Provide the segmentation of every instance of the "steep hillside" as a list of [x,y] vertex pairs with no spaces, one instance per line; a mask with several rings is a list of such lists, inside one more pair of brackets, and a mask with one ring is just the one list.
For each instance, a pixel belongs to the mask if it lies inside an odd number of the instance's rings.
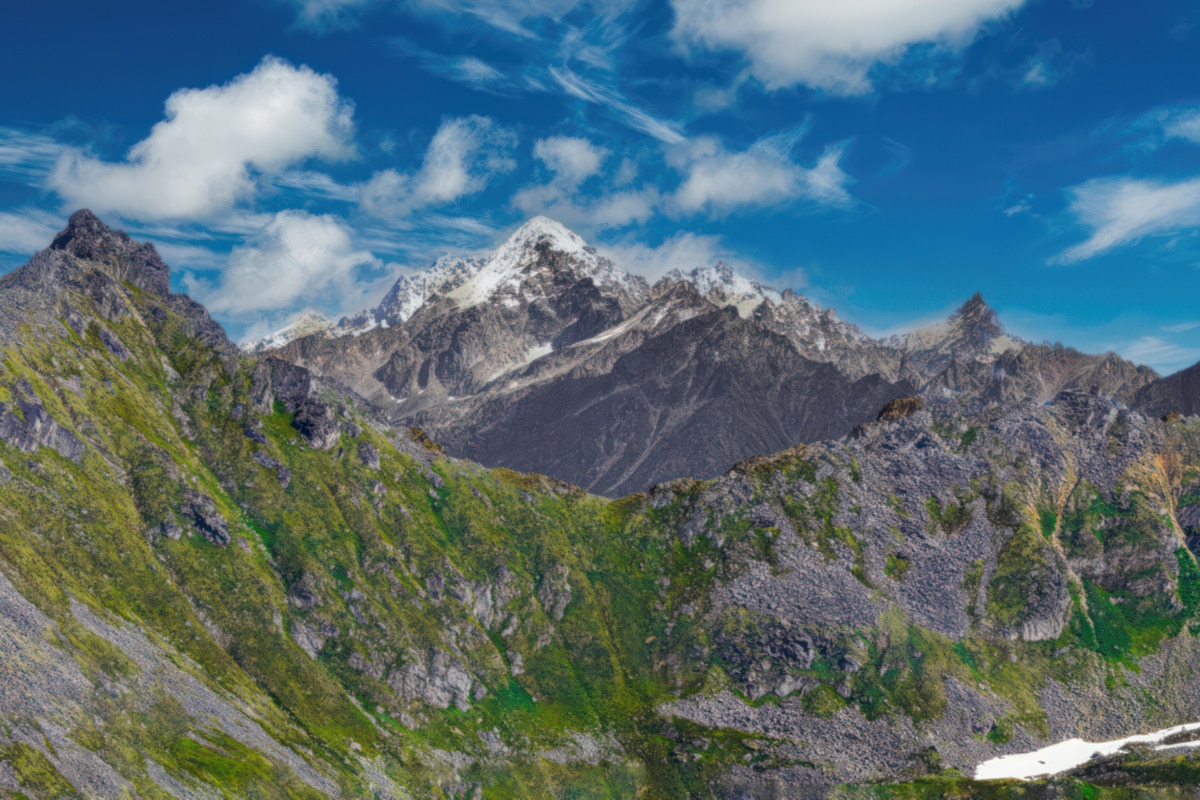
[[[0,642],[0,789],[24,797],[813,797],[1020,796],[1129,797],[1068,781],[1045,787],[971,784],[951,771],[1068,735],[1110,738],[1200,718],[1200,569],[1186,545],[1200,491],[1200,429],[1192,419],[1160,423],[1091,393],[1066,392],[1049,404],[992,405],[965,397],[891,403],[883,421],[860,426],[850,437],[751,460],[713,481],[677,481],[613,502],[561,482],[451,459],[423,432],[391,428],[351,392],[283,359],[241,357],[197,304],[169,292],[166,267],[154,252],[80,212],[51,248],[0,282]],[[1088,778],[1187,786],[1187,764],[1165,768],[1131,760]]]
[[1157,416],[1171,414],[1195,415],[1200,412],[1200,363],[1158,380],[1140,389],[1132,404],[1144,413]]

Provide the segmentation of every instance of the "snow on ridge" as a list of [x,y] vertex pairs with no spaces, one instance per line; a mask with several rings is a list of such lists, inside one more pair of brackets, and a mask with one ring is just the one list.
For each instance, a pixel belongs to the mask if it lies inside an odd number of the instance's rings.
[[450,292],[448,296],[457,301],[458,308],[467,308],[485,302],[498,292],[505,290],[520,292],[522,285],[522,271],[536,255],[536,246],[546,241],[552,250],[566,254],[574,260],[580,275],[592,278],[598,285],[628,291],[635,285],[635,279],[608,259],[602,257],[577,234],[556,221],[544,216],[535,216],[524,224],[490,256],[472,278]]
[[240,346],[243,351],[250,354],[256,354],[283,347],[292,341],[314,334],[330,334],[334,326],[333,322],[317,311],[309,309],[302,312],[292,321],[283,327],[257,340],[243,342]]
[[677,282],[684,281],[691,283],[702,296],[717,300],[721,304],[734,306],[741,317],[748,318],[765,299],[777,305],[783,303],[784,297],[782,293],[775,289],[748,278],[724,262],[719,261],[715,264],[697,267],[687,272],[675,269],[667,273],[666,277]]
[[1116,754],[1128,745],[1147,745],[1158,751],[1187,746],[1198,746],[1196,741],[1173,744],[1163,744],[1164,740],[1174,735],[1200,730],[1200,722],[1165,729],[1149,734],[1132,736],[1117,740],[1099,743],[1090,743],[1078,738],[1067,740],[1032,752],[1002,756],[984,762],[976,768],[975,780],[994,780],[1005,779],[1028,780],[1045,775],[1054,775],[1084,765],[1096,755],[1105,756]]

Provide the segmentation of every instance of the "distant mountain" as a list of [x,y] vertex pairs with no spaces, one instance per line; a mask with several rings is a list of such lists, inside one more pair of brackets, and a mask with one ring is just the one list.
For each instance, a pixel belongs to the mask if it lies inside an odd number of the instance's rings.
[[1200,363],[1199,363],[1157,380],[1141,389],[1134,398],[1133,406],[1144,413],[1157,416],[1173,413],[1188,416],[1200,414]]
[[1094,356],[1060,347],[1026,343],[1008,334],[981,296],[975,295],[946,321],[879,341],[798,293],[773,289],[721,263],[669,272],[652,286],[601,255],[576,234],[553,220],[538,216],[521,227],[494,254],[479,260],[442,259],[427,272],[402,277],[379,307],[338,325],[362,335],[338,338],[322,331],[283,345],[277,355],[352,387],[377,405],[394,422],[421,426],[452,452],[484,463],[544,472],[604,494],[620,495],[678,476],[709,477],[754,454],[840,435],[871,419],[888,399],[915,393],[950,393],[985,402],[1048,401],[1063,389],[1098,389],[1126,403],[1157,375],[1112,355]]
[[307,310],[285,326],[258,340],[243,344],[241,350],[252,355],[256,355],[280,348],[297,339],[309,336],[332,336],[335,328],[334,323],[319,312]]
[[[891,398],[914,392],[914,385],[883,379],[863,368],[849,375],[834,362],[834,353],[859,347],[874,353],[883,351],[852,327],[793,293],[782,294],[742,277],[724,265],[668,275],[651,288],[643,278],[626,273],[560,224],[539,216],[521,227],[465,281],[440,285],[404,323],[349,340],[308,337],[284,347],[278,355],[350,385],[386,411],[393,421],[419,425],[452,451],[488,464],[540,470],[610,496],[644,489],[656,482],[679,476],[712,476],[751,455],[843,433],[870,418]],[[816,345],[803,331],[826,337],[830,345]]]
[[484,265],[480,259],[444,256],[425,269],[411,274],[402,275],[376,307],[339,320],[337,326],[338,330],[360,333],[378,326],[386,327],[399,325],[408,320],[425,302],[430,296],[439,291],[451,291],[469,280]]

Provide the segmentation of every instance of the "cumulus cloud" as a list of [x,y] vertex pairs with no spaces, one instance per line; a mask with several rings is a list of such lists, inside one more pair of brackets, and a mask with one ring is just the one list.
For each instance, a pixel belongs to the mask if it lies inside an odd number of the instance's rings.
[[534,155],[550,169],[554,171],[559,179],[574,186],[578,186],[580,182],[598,173],[601,165],[609,153],[608,149],[595,145],[583,137],[551,137],[535,142]]
[[957,49],[969,44],[985,23],[1009,14],[1024,5],[1022,0],[781,0],[672,0],[676,19],[673,35],[683,47],[743,53],[754,76],[772,89],[802,84],[836,94],[859,94],[871,90],[869,72],[876,63],[896,63],[913,44],[933,44]]
[[517,166],[508,154],[516,142],[516,135],[486,117],[473,116],[448,120],[442,124],[429,145],[421,169],[411,175],[388,169],[377,173],[360,188],[360,206],[364,212],[376,218],[398,220],[421,208],[448,204],[482,190],[494,175],[510,172]]
[[[567,224],[599,229],[623,226],[648,219],[652,216],[659,201],[658,192],[652,188],[622,190],[597,197],[583,197],[579,191],[584,181],[599,174],[610,152],[584,138],[572,137],[551,137],[535,142],[534,155],[554,174],[550,182],[525,188],[513,196],[512,205],[529,215],[544,214]],[[628,184],[636,174],[636,167],[630,175],[631,165],[624,162],[618,170],[617,178]]]
[[803,129],[761,139],[745,151],[728,151],[713,137],[704,137],[693,140],[669,154],[669,163],[685,177],[671,199],[671,208],[676,214],[705,213],[715,216],[725,215],[740,207],[758,207],[805,198],[821,205],[845,206],[853,202],[848,190],[851,178],[839,167],[844,148],[830,146],[811,168],[798,164],[792,157],[791,152],[804,133]]
[[339,97],[335,79],[269,56],[252,71],[224,85],[177,91],[167,99],[164,120],[156,124],[148,137],[134,146],[123,163],[105,162],[72,148],[61,155],[46,183],[72,206],[86,205],[99,212],[111,212],[137,219],[199,219],[212,217],[255,195],[257,187],[256,173],[274,174],[308,158],[342,159],[353,155],[352,105]]
[[1084,260],[1152,235],[1200,227],[1200,178],[1173,183],[1127,178],[1094,179],[1072,189],[1069,210],[1081,224],[1091,229],[1091,235],[1087,240],[1068,249],[1054,260],[1059,263],[1070,263]]
[[362,271],[378,270],[382,265],[370,252],[355,249],[349,230],[341,221],[331,215],[314,215],[298,209],[276,213],[267,225],[246,243],[233,250],[217,284],[185,274],[184,287],[215,313],[237,316],[289,308],[304,302],[323,302],[329,295],[342,296],[352,293]]

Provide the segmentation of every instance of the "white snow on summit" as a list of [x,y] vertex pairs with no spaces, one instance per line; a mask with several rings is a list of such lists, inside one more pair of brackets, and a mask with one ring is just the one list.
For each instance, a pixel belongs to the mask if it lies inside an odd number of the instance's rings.
[[306,310],[293,321],[282,328],[258,340],[242,343],[241,349],[248,354],[257,354],[270,350],[280,348],[293,341],[310,335],[323,333],[330,334],[334,326],[333,322],[318,312],[311,310]]
[[480,271],[484,262],[476,258],[463,258],[447,255],[439,258],[429,267],[400,277],[376,307],[342,319],[338,322],[339,336],[342,328],[357,335],[376,326],[387,327],[401,324],[413,316],[432,295],[456,289]]
[[602,257],[578,235],[561,224],[544,216],[537,216],[525,223],[487,259],[482,268],[469,281],[447,294],[450,298],[456,300],[459,308],[468,308],[489,300],[501,293],[509,295],[502,300],[507,305],[517,305],[522,291],[526,269],[537,261],[537,245],[545,242],[553,250],[566,254],[574,260],[578,273],[592,278],[599,286],[630,291],[635,285],[634,279],[607,259]]
[[724,262],[718,262],[714,265],[698,267],[686,272],[676,269],[667,273],[666,278],[677,282],[684,281],[690,282],[699,293],[720,306],[734,306],[742,318],[748,318],[765,299],[777,305],[783,302],[783,295],[778,291],[746,277]]

